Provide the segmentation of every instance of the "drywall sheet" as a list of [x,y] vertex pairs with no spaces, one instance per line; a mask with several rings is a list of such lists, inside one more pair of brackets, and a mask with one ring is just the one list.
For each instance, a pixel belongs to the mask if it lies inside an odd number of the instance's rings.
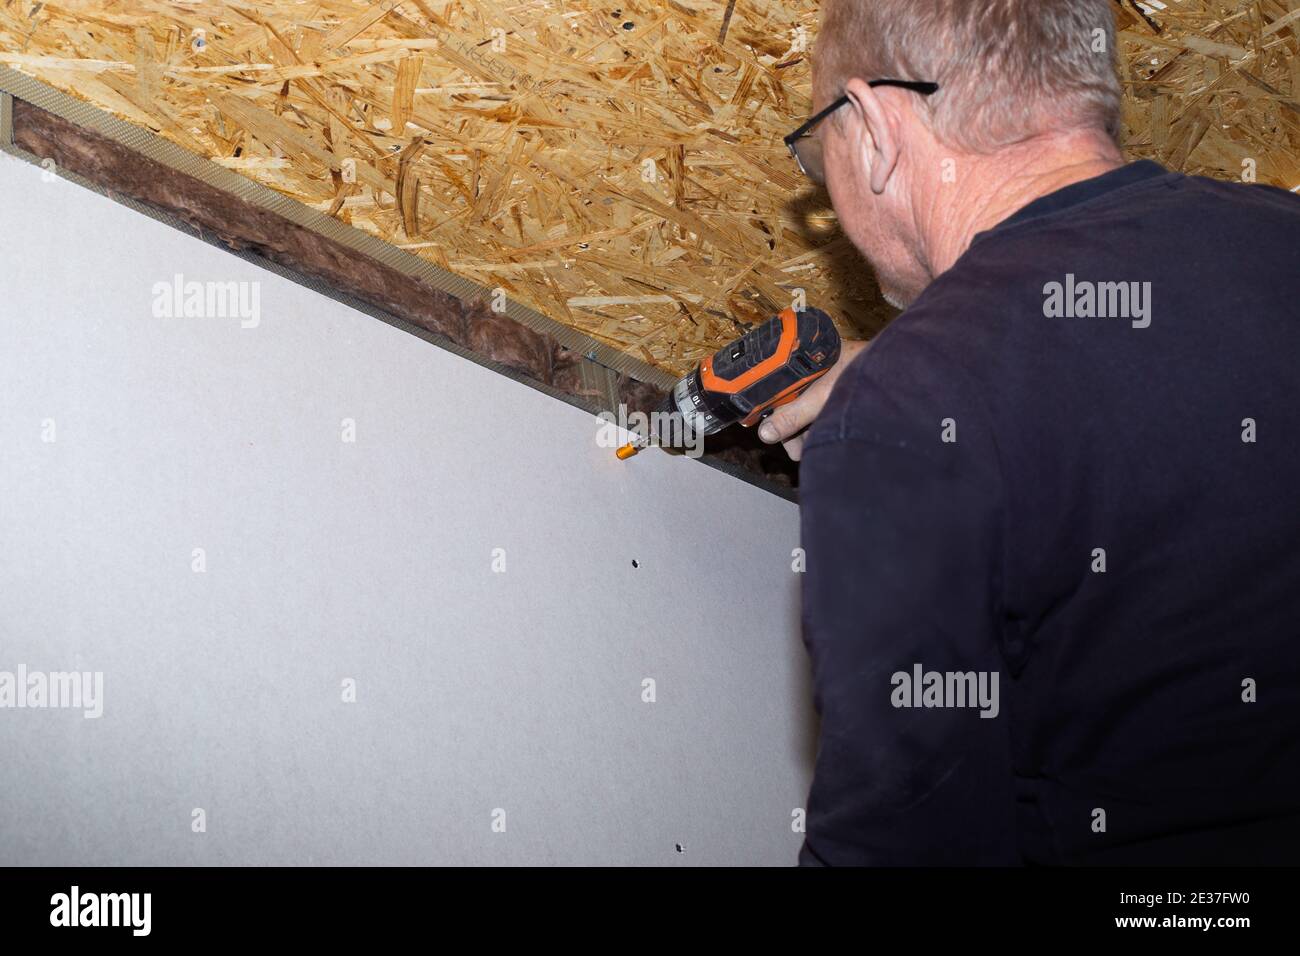
[[[654,452],[622,464],[598,444],[595,418],[10,156],[0,156],[0,770],[0,864],[793,864],[802,837],[794,828],[812,770],[814,730],[805,656],[797,633],[796,506],[695,462]],[[73,684],[50,675],[89,674],[80,708],[70,706]],[[204,315],[186,315],[191,282],[204,284]],[[5,673],[24,704],[5,697]]]

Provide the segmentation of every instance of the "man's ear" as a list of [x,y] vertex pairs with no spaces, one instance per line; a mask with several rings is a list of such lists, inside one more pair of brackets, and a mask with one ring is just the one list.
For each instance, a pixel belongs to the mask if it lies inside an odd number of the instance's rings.
[[887,105],[872,87],[863,79],[853,78],[846,83],[845,92],[850,99],[848,108],[853,110],[868,135],[861,141],[860,148],[868,152],[862,158],[870,170],[870,187],[877,195],[882,194],[899,161],[901,146],[899,119],[893,106]]

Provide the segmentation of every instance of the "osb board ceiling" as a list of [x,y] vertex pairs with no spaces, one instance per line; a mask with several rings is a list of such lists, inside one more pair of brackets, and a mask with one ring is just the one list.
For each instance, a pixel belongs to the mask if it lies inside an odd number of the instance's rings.
[[[839,319],[850,334],[870,334],[890,315],[856,255],[838,233],[824,195],[803,182],[780,140],[810,112],[808,51],[818,20],[812,0],[667,0],[597,3],[587,0],[317,2],[0,0],[0,61],[312,206],[675,374],[793,300],[797,290]],[[1118,3],[1126,85],[1125,119],[1130,153],[1194,172],[1239,179],[1248,167],[1260,181],[1293,188],[1300,184],[1300,2],[1296,0],[1188,0],[1150,4]]]

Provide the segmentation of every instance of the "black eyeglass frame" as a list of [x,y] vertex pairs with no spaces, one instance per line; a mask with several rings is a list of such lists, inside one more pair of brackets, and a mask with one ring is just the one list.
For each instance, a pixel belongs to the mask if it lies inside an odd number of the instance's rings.
[[[793,132],[784,137],[783,141],[789,150],[800,170],[809,175],[796,149],[796,142],[810,135],[817,125],[848,102],[851,98],[845,93],[811,118]],[[924,96],[931,96],[939,90],[939,84],[927,81],[915,81],[895,79],[878,79],[867,82],[869,87],[895,87],[909,90]]]

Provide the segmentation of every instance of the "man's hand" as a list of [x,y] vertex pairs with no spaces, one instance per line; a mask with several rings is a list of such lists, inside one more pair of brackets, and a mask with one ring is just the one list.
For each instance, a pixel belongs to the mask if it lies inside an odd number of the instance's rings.
[[838,378],[860,351],[869,345],[863,341],[842,341],[840,360],[821,378],[811,386],[796,400],[777,409],[759,428],[759,438],[768,443],[783,442],[785,449],[792,460],[800,461],[806,430],[814,421],[826,403]]

